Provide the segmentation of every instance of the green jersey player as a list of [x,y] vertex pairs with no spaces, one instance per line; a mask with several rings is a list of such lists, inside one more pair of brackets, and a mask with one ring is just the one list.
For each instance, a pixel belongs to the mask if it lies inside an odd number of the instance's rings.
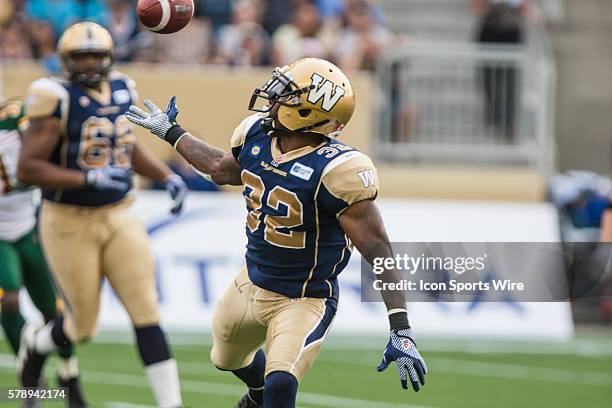
[[[0,104],[0,295],[0,321],[7,339],[13,351],[18,354],[20,344],[20,334],[24,331],[37,329],[35,324],[26,325],[19,306],[19,291],[23,285],[27,290],[33,303],[41,313],[45,321],[53,319],[57,315],[56,295],[45,259],[38,241],[36,226],[36,203],[39,193],[36,189],[21,189],[16,180],[17,165],[21,146],[21,132],[27,128],[28,122],[23,105],[20,101],[10,100]],[[60,354],[61,358],[58,367],[58,384],[69,389],[69,407],[74,408],[87,406],[81,395],[78,379],[78,369],[72,348],[65,348]]]

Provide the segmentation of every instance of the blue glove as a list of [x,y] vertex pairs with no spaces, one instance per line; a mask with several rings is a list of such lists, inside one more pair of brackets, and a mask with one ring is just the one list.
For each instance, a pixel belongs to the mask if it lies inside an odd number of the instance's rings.
[[131,186],[132,173],[131,169],[111,165],[95,169],[89,170],[86,173],[86,185],[98,190],[113,190],[126,193],[130,190]]
[[130,121],[146,129],[163,140],[168,141],[166,137],[170,129],[174,127],[178,127],[176,120],[179,112],[176,103],[176,97],[173,96],[170,100],[165,110],[161,111],[154,103],[147,99],[144,100],[144,104],[150,113],[148,113],[133,105],[129,109],[126,116]]
[[171,214],[177,214],[181,212],[185,198],[189,189],[180,176],[176,174],[172,174],[165,179],[165,186],[166,190],[170,195],[173,201],[173,205],[171,209]]
[[425,385],[425,376],[427,373],[427,367],[425,361],[421,356],[412,337],[412,333],[410,329],[396,329],[391,331],[390,335],[390,339],[383,354],[383,359],[377,369],[380,372],[384,371],[392,361],[396,362],[402,386],[404,389],[408,389],[407,380],[409,378],[415,391],[419,391],[421,385]]

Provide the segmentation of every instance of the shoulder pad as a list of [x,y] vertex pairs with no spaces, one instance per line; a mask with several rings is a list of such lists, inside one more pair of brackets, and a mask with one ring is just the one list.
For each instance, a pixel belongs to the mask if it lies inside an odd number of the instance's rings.
[[35,81],[30,85],[25,102],[27,115],[31,118],[36,118],[50,116],[56,111],[59,105],[61,109],[62,113],[66,111],[69,100],[69,95],[67,90],[56,80],[49,78],[42,78]]
[[365,199],[373,199],[377,196],[378,190],[378,178],[376,169],[371,159],[366,155],[356,150],[353,150],[335,158],[329,162],[323,170],[321,178],[323,184],[328,191],[335,197],[340,199],[349,205]]
[[111,71],[108,77],[109,81],[119,80],[125,83],[130,94],[133,104],[138,104],[138,94],[136,88],[136,82],[132,78],[125,74],[118,71]]
[[257,121],[262,118],[260,114],[254,114],[244,119],[235,129],[231,138],[231,148],[236,148],[241,146],[244,144],[247,135],[250,130]]

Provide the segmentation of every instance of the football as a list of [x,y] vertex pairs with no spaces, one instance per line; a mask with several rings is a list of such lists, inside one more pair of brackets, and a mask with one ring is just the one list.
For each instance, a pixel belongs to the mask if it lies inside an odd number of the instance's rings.
[[193,0],[138,0],[137,7],[137,15],[139,20],[144,27],[150,31],[162,34],[168,34],[176,32],[185,27],[192,19],[194,12],[194,4]]

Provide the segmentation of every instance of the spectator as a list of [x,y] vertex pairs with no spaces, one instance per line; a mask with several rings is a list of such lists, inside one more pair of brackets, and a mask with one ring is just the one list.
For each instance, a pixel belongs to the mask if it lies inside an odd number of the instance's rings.
[[32,58],[34,55],[30,43],[28,32],[24,23],[17,18],[4,27],[0,36],[0,58],[5,59],[21,59]]
[[57,74],[61,71],[60,63],[55,52],[56,46],[56,39],[52,27],[47,22],[39,20],[40,21],[34,21],[29,23],[29,29],[35,56],[42,60],[43,65],[50,74]]
[[139,50],[150,44],[151,40],[150,35],[146,32],[141,31],[136,15],[134,5],[131,0],[107,0],[110,12],[110,17],[108,27],[109,31],[112,35],[115,47],[114,52],[114,58],[118,61],[124,62],[133,60]]
[[267,55],[269,38],[267,34],[260,24],[261,18],[261,8],[259,2],[252,0],[242,0],[235,4],[232,14],[232,24],[225,25],[220,28],[218,36],[218,46],[217,55],[215,62],[220,64],[253,66],[268,64]]
[[290,21],[294,8],[294,3],[300,0],[263,0],[263,8],[265,11],[262,24],[267,33],[271,35],[282,25]]
[[295,9],[291,23],[285,24],[278,28],[273,37],[272,42],[272,64],[278,66],[282,66],[304,57],[310,57],[327,58],[329,53],[324,36],[323,37],[322,25],[319,12],[315,5],[308,3],[300,3]]
[[104,1],[100,0],[30,0],[26,5],[25,11],[29,20],[36,21],[44,21],[50,24],[57,39],[63,32],[65,28],[78,21],[85,20],[96,22],[105,26],[108,20],[108,10]]
[[14,17],[16,10],[15,6],[11,0],[0,0],[0,27],[10,22],[10,20]]
[[230,23],[232,11],[232,5],[236,0],[194,0],[195,6],[195,17],[206,17],[211,23],[213,32],[217,33],[219,28],[222,26]]
[[[524,39],[523,26],[525,17],[532,19],[538,19],[538,11],[529,0],[472,0],[472,9],[480,18],[477,41],[484,44],[504,44],[517,45],[523,43]],[[519,72],[512,66],[487,66],[482,68],[482,80],[485,102],[485,121],[487,125],[492,126],[496,134],[510,141],[514,138],[516,123],[516,107],[519,97]]]
[[[333,22],[338,26],[340,26],[344,17],[347,8],[352,6],[355,1],[353,0],[315,0],[315,4],[319,10],[324,21],[325,22]],[[384,17],[382,8],[377,4],[373,4],[369,1],[367,1],[376,21],[382,25],[384,22]]]
[[153,44],[150,50],[150,57],[153,62],[169,63],[202,64],[209,62],[211,57],[212,39],[212,33],[209,20],[203,17],[195,18],[183,29],[171,35],[153,35]]
[[351,0],[347,5],[345,17],[347,25],[339,34],[336,49],[336,59],[342,69],[361,69],[373,71],[378,57],[384,50],[392,44],[397,42],[398,38],[388,28],[377,22],[374,10],[366,0]]

